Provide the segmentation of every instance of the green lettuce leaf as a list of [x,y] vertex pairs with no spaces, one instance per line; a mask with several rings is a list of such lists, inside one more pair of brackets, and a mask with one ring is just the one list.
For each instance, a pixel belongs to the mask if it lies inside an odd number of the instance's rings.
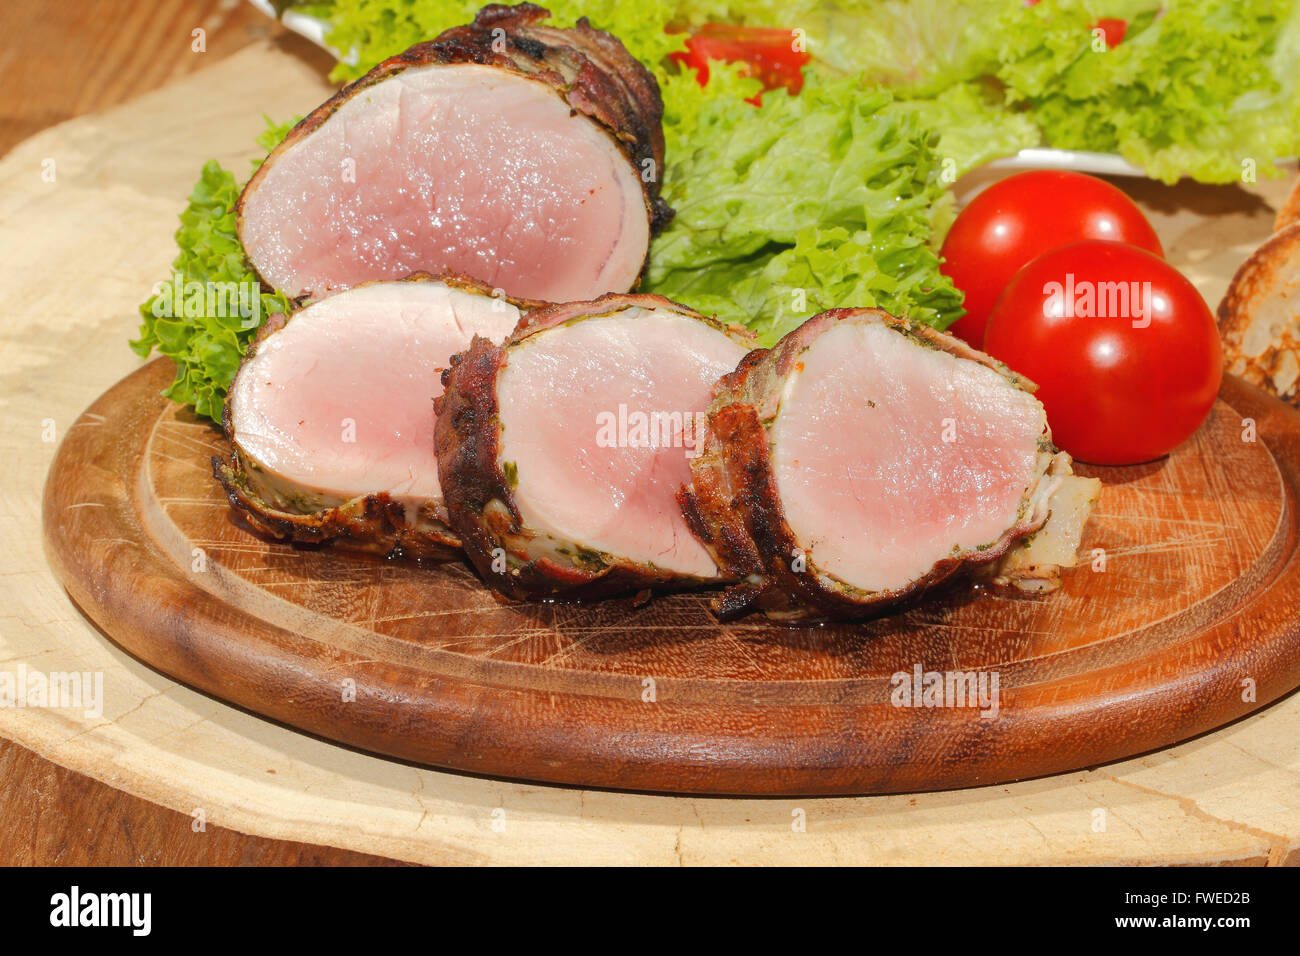
[[868,84],[886,86],[903,96],[929,96],[955,84],[976,78],[981,71],[982,33],[989,19],[1020,0],[795,0],[740,0],[736,2],[684,2],[682,15],[692,23],[711,21],[797,28],[805,32],[807,46],[819,69],[860,76]]
[[[769,343],[818,311],[839,306],[877,306],[943,328],[960,315],[960,296],[938,269],[939,259],[929,243],[936,204],[944,194],[941,159],[935,151],[934,135],[909,112],[890,110],[891,96],[851,78],[827,79],[811,76],[799,97],[770,92],[757,110],[734,92],[701,100],[689,137],[668,162],[664,195],[677,212],[672,224],[652,247],[647,289],[750,327]],[[733,72],[714,71],[722,88],[743,82]]]
[[[141,328],[131,347],[143,358],[155,351],[174,360],[177,374],[164,394],[173,401],[193,406],[197,415],[220,422],[226,394],[248,345],[268,315],[287,312],[291,303],[282,293],[264,293],[236,235],[234,208],[241,190],[233,174],[214,161],[206,163],[195,186],[175,236],[179,251],[168,278],[156,284],[149,299],[140,308]],[[285,136],[293,123],[278,126],[268,121],[268,128],[257,142],[269,150]]]
[[[344,56],[331,73],[332,80],[349,81],[360,76],[381,61],[417,43],[430,40],[448,28],[470,22],[484,4],[478,0],[321,0],[296,6],[301,11],[329,22],[327,42]],[[541,5],[552,13],[551,24],[567,27],[586,15],[594,25],[617,35],[638,59],[655,69],[662,69],[665,55],[683,48],[684,33],[668,34],[663,27],[674,22],[687,23],[680,10],[686,5],[672,0],[642,0],[593,4],[586,0],[549,0]]]
[[1041,136],[1033,120],[1025,113],[1006,109],[1002,104],[1000,94],[989,84],[977,80],[957,83],[930,98],[900,99],[888,108],[893,111],[912,114],[921,126],[938,131],[939,139],[936,149],[946,165],[946,178],[950,181],[987,162],[1040,144]]
[[1300,104],[1296,84],[1297,9],[1294,0],[1169,0],[1164,6],[1131,4],[1125,40],[1113,49],[1096,48],[1090,28],[1107,5],[1092,0],[1048,0],[1032,8],[1012,8],[990,26],[992,41],[985,55],[987,68],[1004,86],[1008,106],[1027,111],[1052,147],[1119,153],[1153,177],[1170,183],[1185,175],[1206,182],[1239,182],[1244,174],[1281,175],[1273,160],[1300,152]]

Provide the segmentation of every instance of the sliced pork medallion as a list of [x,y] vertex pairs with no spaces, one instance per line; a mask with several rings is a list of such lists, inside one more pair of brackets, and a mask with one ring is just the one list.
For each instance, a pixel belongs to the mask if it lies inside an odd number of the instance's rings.
[[475,335],[502,342],[520,318],[520,303],[493,297],[483,284],[452,277],[413,276],[405,280],[364,284],[316,302],[268,325],[240,368],[227,399],[224,424],[233,449],[229,463],[214,458],[213,467],[233,503],[255,528],[278,538],[306,542],[336,541],[352,548],[424,558],[441,556],[459,543],[446,525],[433,445],[435,399],[441,392],[441,373],[454,353],[466,348]]
[[269,156],[246,186],[239,203],[238,230],[245,249],[264,282],[291,295],[321,294],[369,279],[397,277],[416,271],[453,272],[476,277],[517,297],[555,301],[584,300],[634,287],[645,264],[650,238],[671,214],[659,197],[659,172],[663,166],[662,103],[655,78],[612,36],[581,22],[569,30],[541,26],[547,10],[527,4],[485,7],[474,21],[387,60],[307,116]]
[[439,471],[451,524],[487,584],[507,597],[592,597],[648,587],[718,581],[718,571],[707,550],[693,537],[676,502],[677,489],[690,475],[689,463],[713,383],[741,359],[751,344],[748,336],[656,296],[626,295],[555,307],[530,314],[502,348],[480,337],[446,372],[436,432]]
[[[713,604],[718,615],[731,618],[755,609],[786,620],[853,618],[872,614],[963,569],[1005,560],[1016,544],[1043,526],[1070,470],[1068,457],[1054,450],[1042,405],[1031,395],[1031,385],[954,338],[873,310],[837,310],[816,316],[768,350],[756,351],[720,382],[709,412],[707,438],[701,454],[692,460],[693,483],[681,495],[683,510],[720,565],[740,580]],[[1061,528],[1076,535],[1072,545],[1020,557],[998,579],[1027,586],[1030,578],[1051,578],[1045,561],[1067,551],[1072,562],[1083,518]],[[1095,483],[1081,489],[1084,513]]]

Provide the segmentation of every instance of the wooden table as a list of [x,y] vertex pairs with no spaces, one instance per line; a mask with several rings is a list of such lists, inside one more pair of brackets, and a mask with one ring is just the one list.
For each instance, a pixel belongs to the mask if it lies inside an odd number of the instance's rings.
[[[108,689],[102,718],[52,711],[0,710],[0,811],[0,863],[579,862],[1179,862],[1281,864],[1300,862],[1300,697],[1296,695],[1233,725],[1166,751],[1085,772],[976,790],[854,799],[782,800],[688,799],[528,785],[435,772],[360,754],[269,723],[175,684],[123,654],[81,616],[51,578],[40,543],[40,492],[55,446],[39,438],[48,420],[61,430],[101,391],[139,363],[124,345],[135,329],[134,308],[175,254],[169,234],[201,162],[212,156],[243,173],[264,113],[281,119],[324,99],[327,59],[241,4],[174,0],[149,5],[105,0],[75,4],[9,0],[0,13],[0,26],[25,42],[0,56],[0,151],[48,125],[163,87],[121,108],[72,121],[15,147],[0,163],[0,280],[8,311],[0,332],[0,394],[4,400],[6,480],[0,487],[7,546],[0,550],[0,667],[103,670]],[[1235,265],[1265,234],[1284,185],[1216,188],[1133,183],[1173,258],[1214,302]],[[207,29],[207,53],[191,53],[191,30]],[[40,182],[41,163],[57,160],[58,184]],[[200,809],[207,826],[196,833],[193,816]]]
[[[8,38],[23,38],[0,53],[0,156],[37,131],[73,117],[110,107],[226,57],[252,43],[268,40],[327,71],[330,58],[240,0],[8,0],[0,8],[0,32]],[[190,817],[161,807],[64,768],[11,741],[0,739],[0,865],[157,864],[161,865],[261,863],[265,864],[382,862],[381,858],[328,847],[250,837],[218,826],[193,834]],[[205,53],[193,52],[193,30],[204,29]]]

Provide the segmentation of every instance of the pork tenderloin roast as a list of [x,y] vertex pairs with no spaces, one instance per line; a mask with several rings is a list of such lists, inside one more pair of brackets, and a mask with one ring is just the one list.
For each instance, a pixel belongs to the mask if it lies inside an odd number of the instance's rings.
[[[692,482],[679,496],[692,528],[724,572],[738,581],[714,601],[714,612],[728,619],[759,609],[773,619],[791,621],[859,618],[877,613],[957,573],[983,566],[985,577],[1038,590],[1053,586],[1057,562],[1071,565],[1098,482],[1071,476],[1070,459],[1053,447],[1043,407],[1032,395],[1032,385],[955,338],[872,309],[841,309],[817,315],[769,350],[756,350],[719,383],[709,410],[703,452],[691,460]],[[1054,545],[1044,525],[1059,510],[1059,535],[1074,538]],[[1021,553],[1019,544],[1038,531],[1045,536],[1033,553]]]
[[369,280],[400,277],[418,271],[470,275],[517,297],[555,301],[584,300],[634,287],[643,269],[651,237],[672,214],[658,194],[663,161],[662,103],[656,80],[613,36],[581,22],[567,30],[540,25],[549,12],[533,4],[484,6],[472,24],[457,27],[383,62],[305,117],[269,155],[247,184],[238,203],[237,230],[250,261],[266,284],[293,297],[325,294]]

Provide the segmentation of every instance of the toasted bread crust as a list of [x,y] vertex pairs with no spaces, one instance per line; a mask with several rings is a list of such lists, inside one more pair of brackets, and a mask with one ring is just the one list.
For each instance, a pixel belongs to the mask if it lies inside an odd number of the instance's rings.
[[1300,177],[1297,177],[1296,183],[1288,197],[1279,208],[1274,225],[1274,232],[1280,232],[1292,224],[1300,223]]
[[1300,406],[1300,221],[1278,231],[1239,267],[1216,313],[1224,350],[1224,363],[1226,370],[1296,406]]

